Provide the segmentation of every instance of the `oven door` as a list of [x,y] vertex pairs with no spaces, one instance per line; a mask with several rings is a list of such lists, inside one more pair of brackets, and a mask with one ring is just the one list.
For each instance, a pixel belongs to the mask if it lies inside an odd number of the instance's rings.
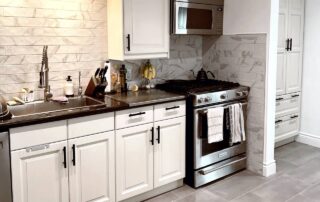
[[175,2],[174,7],[172,30],[173,34],[189,34],[212,35],[221,35],[223,27],[223,6],[210,5],[202,4],[191,3],[181,2]]
[[224,121],[224,140],[220,142],[208,144],[208,139],[206,134],[207,128],[204,128],[205,123],[206,119],[204,119],[202,114],[207,110],[211,108],[220,107],[225,107],[225,118],[228,112],[228,107],[232,104],[238,103],[242,103],[243,112],[244,112],[245,125],[246,125],[247,111],[247,101],[237,101],[239,102],[234,102],[226,104],[216,105],[215,106],[199,108],[194,110],[194,151],[195,155],[194,156],[194,169],[199,169],[235,156],[246,152],[246,142],[239,143],[233,144],[230,143],[230,132],[226,128],[226,121]]

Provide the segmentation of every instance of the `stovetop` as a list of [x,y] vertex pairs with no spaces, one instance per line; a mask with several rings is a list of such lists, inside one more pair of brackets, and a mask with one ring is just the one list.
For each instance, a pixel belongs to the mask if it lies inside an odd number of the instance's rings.
[[204,81],[188,80],[169,80],[162,84],[158,84],[157,87],[162,90],[185,94],[192,98],[192,105],[195,107],[200,107],[208,105],[216,104],[224,102],[231,102],[235,100],[243,99],[247,99],[249,92],[249,87],[242,86],[238,83],[229,82],[225,81],[217,80],[208,80]]
[[204,81],[188,80],[169,80],[165,82],[165,83],[157,85],[157,88],[165,90],[178,92],[183,93],[188,93],[192,94],[197,93],[204,93],[209,92],[209,93],[226,90],[232,89],[240,86],[240,84],[236,83],[218,80],[208,80]]

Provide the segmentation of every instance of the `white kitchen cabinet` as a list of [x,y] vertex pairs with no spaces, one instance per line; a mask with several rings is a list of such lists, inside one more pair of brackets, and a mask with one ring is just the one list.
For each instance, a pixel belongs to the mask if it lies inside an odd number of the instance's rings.
[[13,198],[14,202],[69,202],[68,179],[68,173],[67,164],[68,160],[67,151],[67,141],[62,141],[62,142],[47,144],[19,150],[11,152],[12,176]]
[[169,58],[169,32],[170,0],[108,0],[108,51],[109,59],[120,60],[146,59],[151,58]]
[[155,142],[154,153],[154,186],[155,188],[183,178],[185,177],[185,116],[182,117],[160,121],[155,123],[155,128],[157,131],[155,136],[157,137]]
[[117,200],[120,201],[131,197],[148,191],[153,189],[153,146],[151,142],[152,134],[153,123],[122,129],[116,131],[116,184]]
[[304,0],[280,0],[279,16],[279,20],[278,45],[278,49],[277,84],[277,95],[283,95],[288,93],[292,93],[301,91],[302,64],[303,38],[304,9]]
[[68,142],[69,146],[69,167],[70,201],[73,202],[115,202],[115,158],[114,154],[115,150],[114,143],[114,132],[101,133],[80,138],[73,139]]

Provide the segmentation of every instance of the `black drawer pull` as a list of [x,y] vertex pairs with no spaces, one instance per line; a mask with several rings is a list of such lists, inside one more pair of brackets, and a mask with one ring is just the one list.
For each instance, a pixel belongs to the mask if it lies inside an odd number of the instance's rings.
[[66,154],[66,147],[64,147],[63,150],[63,155],[64,161],[63,162],[64,168],[67,168],[67,161],[66,157],[67,159]]
[[146,114],[146,112],[138,112],[140,113],[130,114],[129,113],[129,117],[139,116],[142,115]]
[[150,141],[153,146],[154,144],[154,127],[152,127],[151,132],[152,134],[151,141]]
[[293,98],[301,96],[298,94],[290,96]]
[[300,117],[297,115],[293,115],[295,116],[291,116],[291,119],[294,119]]
[[286,49],[285,47],[286,51],[289,51],[290,50],[290,46],[289,43],[290,45],[290,40],[288,38],[286,41]]
[[160,143],[160,126],[157,127],[158,133],[158,138],[157,139],[159,145]]
[[292,37],[289,41],[290,46],[289,44],[289,50],[292,51],[293,42]]
[[127,50],[130,51],[131,51],[131,43],[130,34],[128,34],[126,38],[127,38],[128,43]]
[[283,122],[283,120],[278,120],[274,122],[277,124]]
[[166,108],[167,112],[169,110],[178,109],[181,107],[179,106],[173,106],[175,107],[170,107]]
[[75,148],[76,150],[75,143],[72,147],[73,157],[72,162],[74,167],[76,164],[76,153]]
[[285,98],[277,98],[276,101],[280,101],[284,99]]

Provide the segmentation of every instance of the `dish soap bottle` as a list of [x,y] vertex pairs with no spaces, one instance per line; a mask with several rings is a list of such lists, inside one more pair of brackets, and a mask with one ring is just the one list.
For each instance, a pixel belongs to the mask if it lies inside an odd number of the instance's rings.
[[68,97],[74,97],[74,88],[73,83],[71,77],[72,76],[68,76],[66,80],[66,82],[64,88],[65,96]]

